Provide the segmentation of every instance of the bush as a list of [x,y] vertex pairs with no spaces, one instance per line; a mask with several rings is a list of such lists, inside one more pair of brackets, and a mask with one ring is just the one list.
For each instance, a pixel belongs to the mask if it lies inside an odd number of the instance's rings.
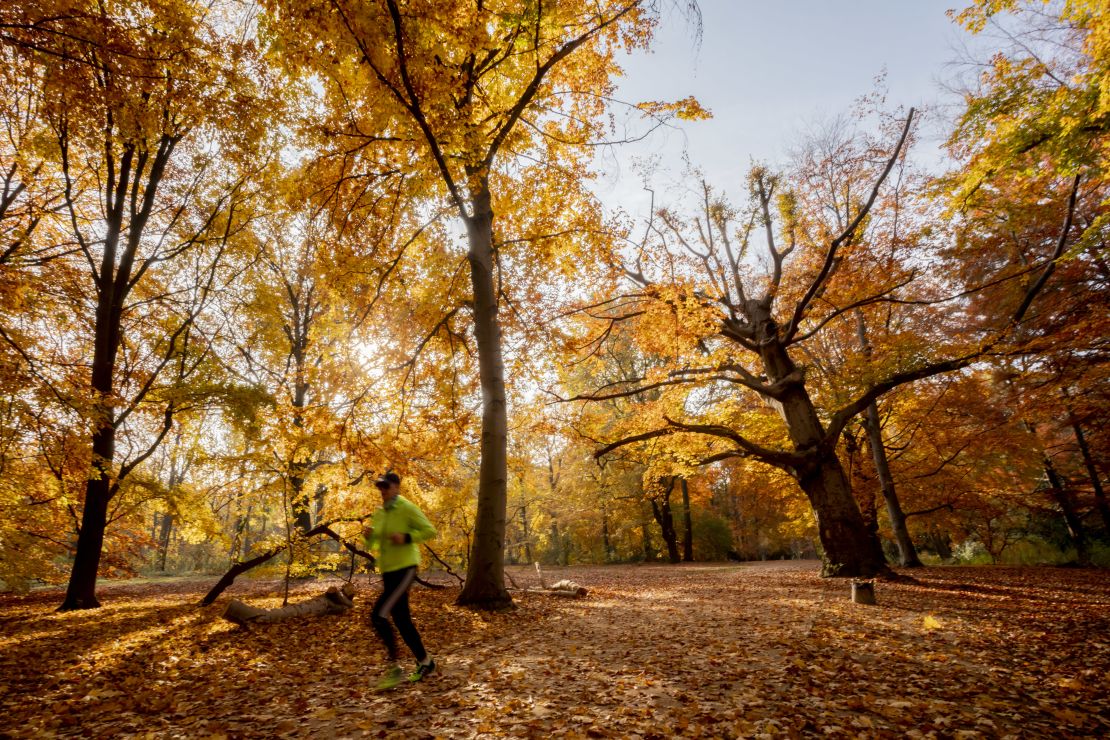
[[733,545],[731,528],[726,520],[710,512],[694,510],[693,514],[694,554],[696,560],[718,561],[727,559],[728,554]]
[[1091,544],[1091,556],[1092,564],[1101,567],[1110,567],[1110,542],[1106,541],[1096,541]]
[[1075,561],[1075,550],[1062,550],[1054,544],[1039,537],[1030,537],[1019,540],[1005,550],[1000,559],[1002,563],[1014,565],[1059,565]]
[[991,564],[993,561],[985,546],[979,541],[972,539],[968,539],[958,544],[953,550],[953,558],[956,563],[971,565]]
[[[1076,550],[1070,547],[1062,548],[1053,540],[1034,535],[1011,542],[998,558],[997,564],[1029,566],[1044,565],[1051,566],[1063,565],[1076,562]],[[989,565],[993,562],[985,547],[978,540],[968,539],[958,545],[953,551],[955,563],[963,565]],[[1110,543],[1095,540],[1090,547],[1092,565],[1110,568]],[[933,556],[925,555],[922,560],[928,565],[940,564],[939,559]]]

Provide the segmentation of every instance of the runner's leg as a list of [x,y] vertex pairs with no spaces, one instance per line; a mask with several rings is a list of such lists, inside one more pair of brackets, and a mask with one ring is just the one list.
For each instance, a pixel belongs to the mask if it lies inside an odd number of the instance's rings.
[[389,619],[392,610],[398,597],[397,589],[406,570],[382,573],[383,583],[383,591],[373,605],[371,620],[373,626],[386,648],[390,663],[397,663],[397,649],[396,636]]
[[404,579],[404,591],[397,600],[392,611],[393,620],[405,643],[410,649],[418,662],[423,662],[427,658],[427,654],[418,631],[411,619],[411,614],[409,606],[408,592],[416,574],[416,568],[412,567]]

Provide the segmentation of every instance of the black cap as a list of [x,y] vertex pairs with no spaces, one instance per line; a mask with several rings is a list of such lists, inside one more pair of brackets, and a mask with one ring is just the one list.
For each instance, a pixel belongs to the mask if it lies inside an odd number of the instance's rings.
[[401,480],[397,474],[393,472],[388,472],[376,478],[374,485],[380,488],[386,488],[393,484],[400,484]]

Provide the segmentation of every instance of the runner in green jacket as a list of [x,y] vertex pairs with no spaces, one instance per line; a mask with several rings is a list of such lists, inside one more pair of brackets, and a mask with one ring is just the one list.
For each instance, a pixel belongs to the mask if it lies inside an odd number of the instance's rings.
[[381,492],[383,505],[375,512],[366,539],[368,547],[377,559],[377,565],[383,579],[383,591],[373,606],[371,622],[387,649],[389,662],[385,675],[377,687],[382,690],[396,687],[404,678],[398,661],[396,636],[390,622],[390,617],[417,661],[416,670],[408,677],[411,682],[419,681],[435,669],[434,661],[425,649],[419,634],[411,619],[408,600],[408,592],[421,561],[418,544],[436,537],[436,530],[417,505],[400,495],[400,476],[389,471],[374,482]]

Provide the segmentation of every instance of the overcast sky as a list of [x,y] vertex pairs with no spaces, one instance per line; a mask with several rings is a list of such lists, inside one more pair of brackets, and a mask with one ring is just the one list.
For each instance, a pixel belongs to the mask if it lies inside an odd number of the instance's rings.
[[[942,85],[961,72],[953,63],[961,59],[970,40],[946,15],[946,9],[964,6],[959,0],[698,0],[704,24],[699,44],[692,26],[678,11],[667,12],[650,53],[626,58],[618,97],[624,101],[674,100],[693,95],[714,114],[713,120],[683,123],[680,132],[656,133],[644,142],[601,152],[597,164],[605,174],[595,189],[608,207],[622,207],[633,216],[645,215],[648,202],[636,164],[650,158],[659,167],[650,180],[661,194],[682,175],[684,154],[716,184],[740,197],[737,186],[752,158],[776,164],[808,124],[849,111],[857,99],[876,90],[876,78],[885,73],[886,108],[936,105],[953,100]],[[936,147],[936,139],[921,146]]]

